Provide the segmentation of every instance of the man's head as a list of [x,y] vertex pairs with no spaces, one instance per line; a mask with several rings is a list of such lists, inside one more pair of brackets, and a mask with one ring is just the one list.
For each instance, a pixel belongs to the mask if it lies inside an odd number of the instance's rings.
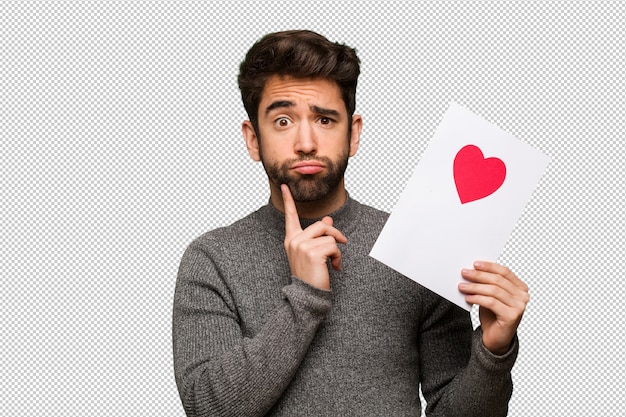
[[360,73],[360,62],[354,49],[338,43],[331,42],[322,35],[309,31],[298,31],[294,30],[268,34],[255,43],[246,55],[245,60],[241,63],[238,81],[242,96],[244,107],[252,124],[258,133],[258,117],[259,105],[264,87],[268,79],[273,76],[288,76],[305,79],[325,79],[335,82],[338,86],[348,114],[351,117],[355,110],[355,99],[358,77]]
[[268,175],[272,200],[278,208],[282,202],[280,184],[288,184],[295,201],[301,203],[310,203],[310,207],[336,207],[345,200],[344,175],[348,160],[358,149],[362,121],[360,116],[354,114],[356,85],[359,72],[359,62],[353,49],[331,42],[322,36],[308,31],[289,31],[267,35],[252,47],[241,66],[239,82],[245,107],[251,120],[243,122],[242,130],[250,156],[256,161],[261,161]]

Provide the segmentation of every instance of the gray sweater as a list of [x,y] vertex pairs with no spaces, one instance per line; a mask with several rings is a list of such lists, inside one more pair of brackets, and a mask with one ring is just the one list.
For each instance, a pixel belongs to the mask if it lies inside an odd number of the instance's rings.
[[[506,355],[494,356],[482,345],[480,328],[473,331],[468,312],[367,256],[386,220],[387,214],[349,199],[345,205],[332,215],[335,227],[346,235],[348,243],[340,246],[342,253],[342,271],[331,270],[331,291],[319,290],[292,276],[284,249],[284,216],[270,204],[227,227],[214,230],[194,240],[184,253],[179,270],[174,300],[173,339],[175,378],[187,416],[420,416],[419,386],[427,402],[427,416],[506,416],[512,388],[510,371],[517,357],[517,338]],[[303,228],[314,222],[301,219]]]

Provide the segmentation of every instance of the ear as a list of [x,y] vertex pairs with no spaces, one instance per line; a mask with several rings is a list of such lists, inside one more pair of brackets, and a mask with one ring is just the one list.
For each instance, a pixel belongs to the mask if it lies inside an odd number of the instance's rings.
[[247,120],[242,123],[242,132],[246,145],[249,154],[252,159],[257,162],[261,160],[260,155],[259,148],[259,144],[258,137],[251,122]]
[[350,149],[349,156],[351,157],[355,155],[358,149],[360,142],[360,137],[362,129],[362,118],[359,114],[352,115],[352,125],[350,141]]

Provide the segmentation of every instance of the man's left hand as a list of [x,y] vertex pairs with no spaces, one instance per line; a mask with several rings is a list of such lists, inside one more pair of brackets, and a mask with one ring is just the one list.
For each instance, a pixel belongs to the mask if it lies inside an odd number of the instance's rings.
[[479,314],[483,335],[483,344],[491,352],[497,355],[505,354],[509,349],[529,300],[528,286],[507,268],[496,263],[481,261],[476,261],[473,269],[462,269],[462,275],[468,282],[459,283],[459,290],[465,294],[465,299],[468,303],[479,305]]

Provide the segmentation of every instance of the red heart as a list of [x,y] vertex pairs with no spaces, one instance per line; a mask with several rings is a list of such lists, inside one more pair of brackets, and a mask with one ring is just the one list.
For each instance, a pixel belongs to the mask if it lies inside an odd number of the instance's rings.
[[504,181],[506,176],[506,167],[503,161],[494,157],[484,158],[482,151],[476,145],[467,145],[458,152],[454,160],[453,169],[454,178],[458,194],[462,204],[481,199],[490,195],[500,188]]

